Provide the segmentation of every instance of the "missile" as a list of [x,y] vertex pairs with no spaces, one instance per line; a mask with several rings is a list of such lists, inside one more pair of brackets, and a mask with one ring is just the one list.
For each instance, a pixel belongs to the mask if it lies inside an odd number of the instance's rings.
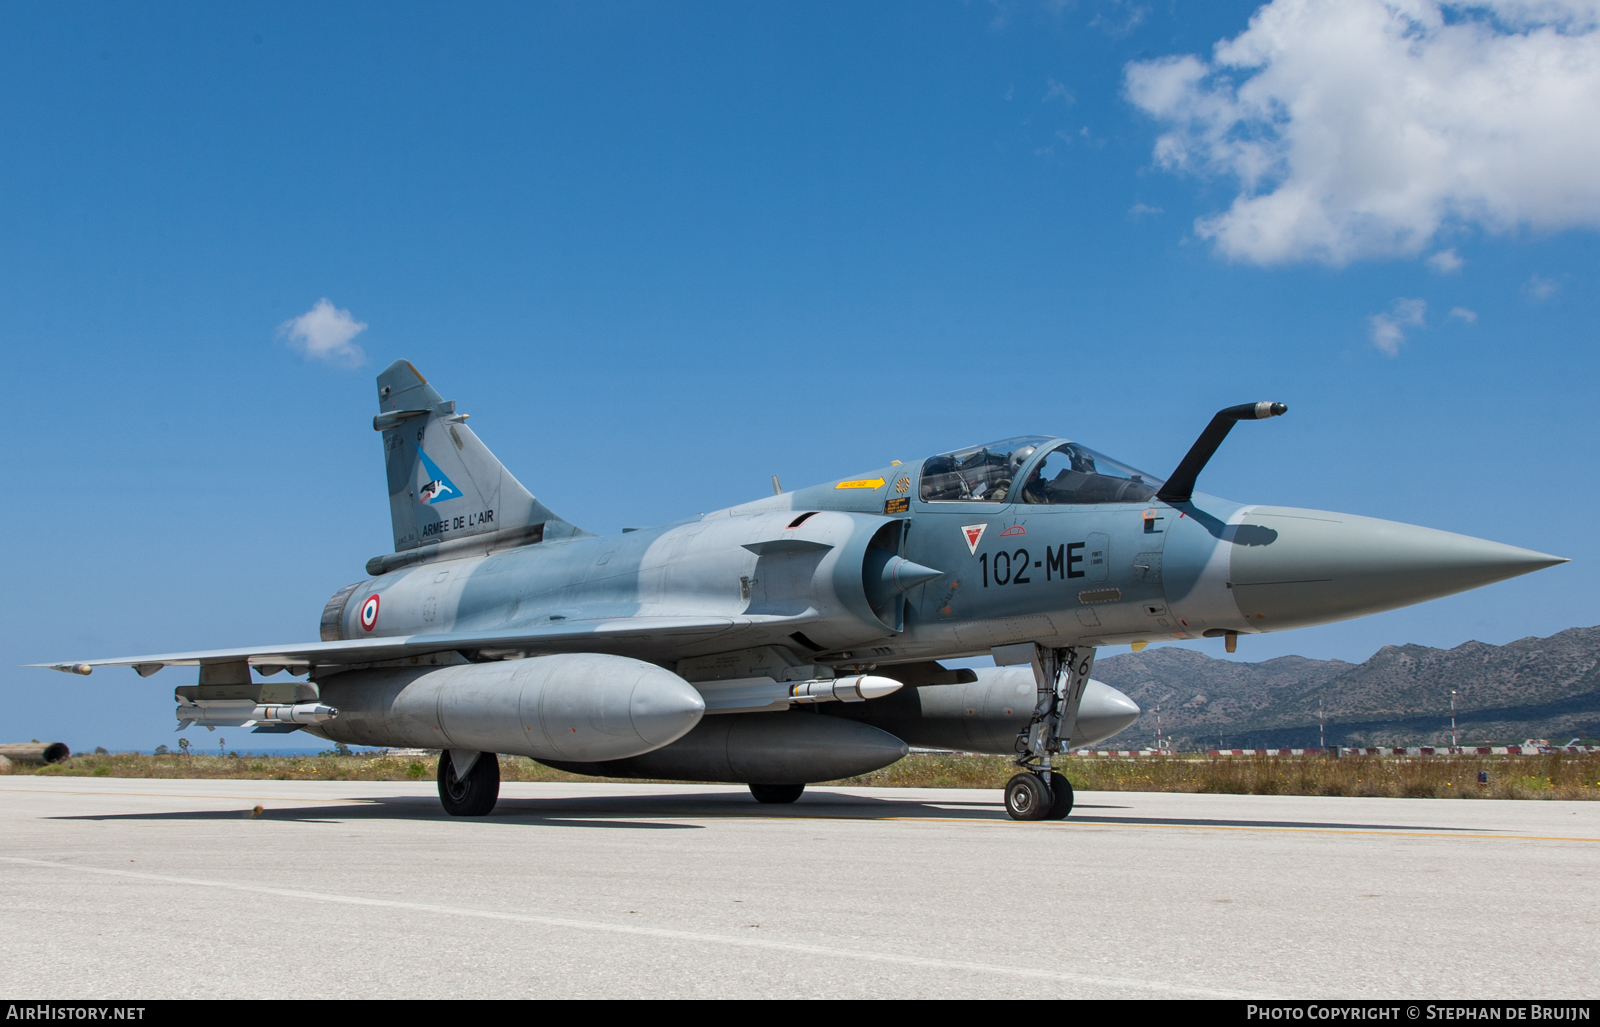
[[337,708],[322,703],[309,702],[289,705],[265,705],[257,708],[264,713],[255,719],[264,722],[307,724],[317,724],[334,718],[339,714]]
[[854,703],[889,695],[902,687],[901,682],[882,676],[856,675],[834,679],[812,679],[795,682],[779,682],[767,676],[697,682],[693,686],[702,696],[706,711],[712,713],[750,712],[787,709],[791,704],[839,701]]
[[259,704],[251,700],[203,700],[197,703],[180,705],[175,712],[181,728],[193,724],[211,727],[224,726],[231,727],[248,726],[253,723],[268,724],[317,724],[334,718],[339,714],[337,708],[318,702],[291,704]]
[[832,701],[859,702],[888,695],[901,688],[903,683],[886,677],[870,675],[856,675],[828,680],[817,679],[794,683],[789,686],[789,697],[792,702],[807,703]]

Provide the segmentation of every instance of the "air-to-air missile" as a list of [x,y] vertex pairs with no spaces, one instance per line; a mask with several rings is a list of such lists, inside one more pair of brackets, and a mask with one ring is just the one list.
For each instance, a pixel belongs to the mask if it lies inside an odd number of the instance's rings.
[[[559,518],[520,484],[411,364],[397,360],[376,381],[395,545],[324,605],[319,642],[41,664],[81,675],[100,665],[130,665],[143,677],[170,665],[199,665],[198,683],[177,689],[179,723],[307,732],[336,743],[440,749],[439,795],[453,815],[488,814],[499,792],[498,754],[520,755],[583,774],[745,782],[762,802],[793,802],[806,785],[886,767],[916,746],[1013,755],[1019,768],[1006,790],[1007,811],[1019,819],[1059,818],[1071,811],[1072,788],[1051,759],[1117,734],[1141,714],[1128,697],[1090,677],[1097,646],[1222,637],[1231,652],[1239,636],[1335,621],[1445,596],[1565,561],[1554,556],[1416,526],[1330,512],[1236,503],[1195,492],[1196,479],[1236,422],[1281,416],[1283,404],[1250,403],[1221,411],[1164,481],[1068,439],[1028,435],[782,492],[670,525],[598,537]],[[937,661],[988,654],[994,668],[950,668]]]

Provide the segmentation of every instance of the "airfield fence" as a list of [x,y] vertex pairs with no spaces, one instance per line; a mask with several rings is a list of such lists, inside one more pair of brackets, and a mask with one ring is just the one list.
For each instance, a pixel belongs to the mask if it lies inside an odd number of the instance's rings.
[[[1083,751],[1056,764],[1078,790],[1437,798],[1556,799],[1600,800],[1600,753],[1591,748],[1584,752],[1415,754],[1390,752],[1382,755],[1348,750],[1339,759],[1320,752],[1183,753],[1154,751]],[[873,773],[836,783],[883,786],[999,788],[1018,770],[1008,758],[976,754],[923,752]]]

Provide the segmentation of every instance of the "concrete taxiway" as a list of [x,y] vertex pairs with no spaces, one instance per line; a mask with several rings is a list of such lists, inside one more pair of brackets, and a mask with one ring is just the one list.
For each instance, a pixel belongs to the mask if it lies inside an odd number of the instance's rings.
[[812,788],[794,807],[760,807],[740,787],[507,784],[491,818],[456,820],[441,813],[432,784],[0,777],[0,994],[34,997],[783,997],[790,996],[1309,997],[1592,997],[1600,988],[1600,803],[1082,793],[1068,822],[1023,824],[1006,819],[998,791]]

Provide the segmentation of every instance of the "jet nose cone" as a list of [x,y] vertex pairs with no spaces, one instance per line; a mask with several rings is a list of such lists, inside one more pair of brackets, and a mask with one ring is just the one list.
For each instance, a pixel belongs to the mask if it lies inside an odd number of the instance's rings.
[[1478,587],[1568,561],[1559,557],[1443,531],[1353,515],[1290,508],[1258,507],[1229,529],[1224,539],[1231,543],[1231,581],[1234,600],[1247,623],[1265,631],[1334,621],[1401,607]]

